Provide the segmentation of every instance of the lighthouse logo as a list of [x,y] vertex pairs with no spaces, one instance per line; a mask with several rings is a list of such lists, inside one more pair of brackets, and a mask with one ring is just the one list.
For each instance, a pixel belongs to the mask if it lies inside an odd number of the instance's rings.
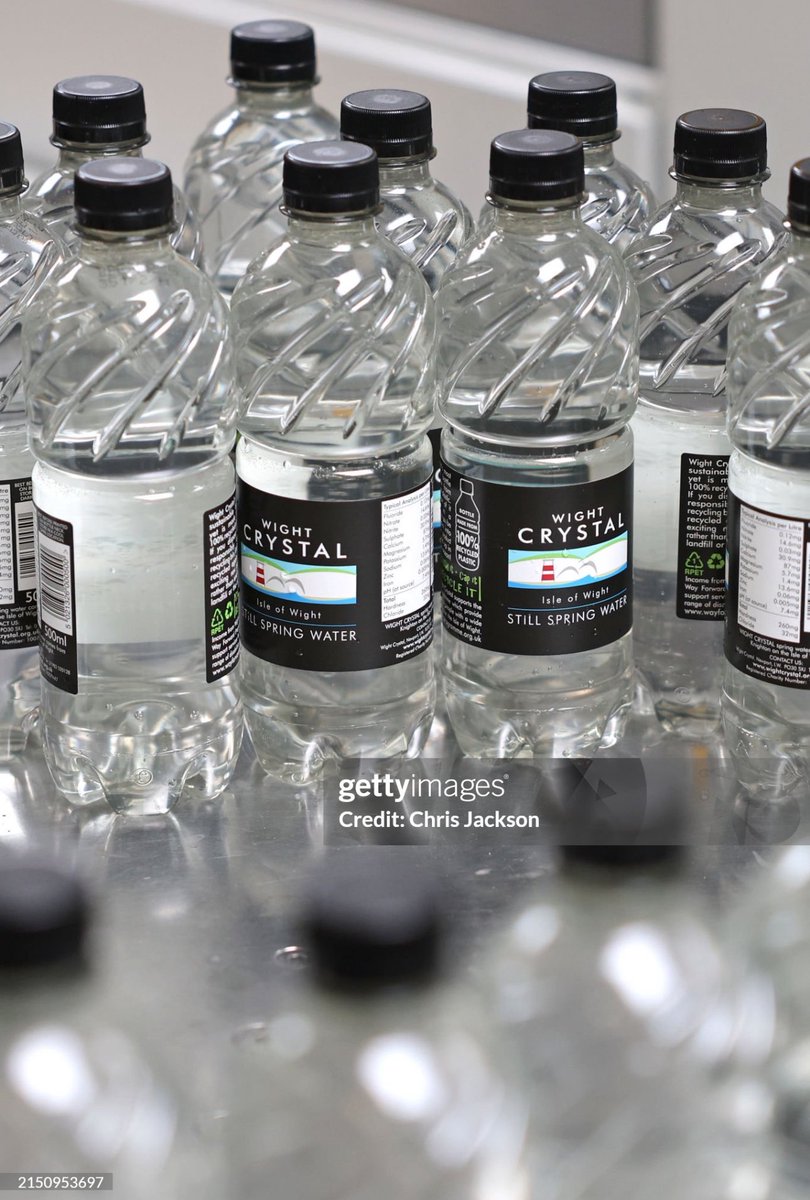
[[508,586],[513,588],[534,589],[545,589],[580,586],[604,581],[626,569],[628,562],[628,536],[626,532],[600,544],[561,550],[508,550]]

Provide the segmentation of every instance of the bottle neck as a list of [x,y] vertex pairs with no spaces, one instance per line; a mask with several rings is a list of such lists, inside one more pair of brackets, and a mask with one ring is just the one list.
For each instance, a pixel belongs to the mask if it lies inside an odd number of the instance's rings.
[[680,177],[676,179],[676,201],[683,206],[712,210],[756,208],[762,204],[762,182],[758,180],[733,181],[728,184],[694,180]]
[[288,217],[288,234],[291,241],[319,246],[324,248],[365,243],[377,237],[373,211],[357,215],[337,215],[333,217],[313,217],[291,212]]
[[144,140],[133,142],[82,145],[74,144],[58,146],[57,167],[68,171],[74,171],[83,164],[98,158],[112,156],[143,157]]
[[171,240],[172,227],[168,226],[155,231],[139,231],[131,233],[112,232],[96,230],[87,230],[81,227],[76,227],[80,237],[79,254],[83,261],[107,263],[113,257],[117,262],[131,260],[146,262],[164,258],[174,253]]
[[313,83],[302,83],[294,85],[246,85],[242,84],[235,86],[237,106],[243,113],[264,116],[276,116],[280,114],[305,111],[314,106]]
[[542,207],[500,201],[494,205],[494,226],[499,232],[517,234],[524,236],[544,237],[557,234],[566,234],[574,232],[582,228],[580,205],[568,203]]
[[0,221],[14,220],[22,211],[23,207],[22,202],[22,191],[15,191],[6,193],[0,192]]
[[608,167],[616,163],[613,146],[615,141],[611,138],[606,140],[602,139],[583,143],[583,155],[586,169]]
[[394,188],[402,188],[429,185],[432,181],[430,166],[430,155],[419,156],[421,157],[398,160],[390,159],[379,159],[379,176],[381,189]]
[[786,241],[786,252],[793,257],[810,257],[810,227],[787,223],[788,234]]

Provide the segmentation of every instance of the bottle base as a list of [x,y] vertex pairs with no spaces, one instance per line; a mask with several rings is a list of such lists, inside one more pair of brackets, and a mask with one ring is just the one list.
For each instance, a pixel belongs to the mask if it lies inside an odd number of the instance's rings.
[[45,758],[52,778],[61,795],[74,807],[105,803],[116,813],[134,816],[165,814],[182,798],[213,799],[226,788],[232,776],[240,751],[242,731],[241,714],[237,706],[211,724],[208,734],[204,725],[188,729],[184,738],[176,732],[138,736],[105,732],[69,726],[43,716],[40,724]]

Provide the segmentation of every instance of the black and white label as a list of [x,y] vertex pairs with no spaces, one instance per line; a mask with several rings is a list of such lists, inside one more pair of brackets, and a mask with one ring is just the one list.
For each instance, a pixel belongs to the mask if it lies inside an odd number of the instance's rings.
[[441,428],[432,428],[428,432],[433,459],[432,496],[433,557],[434,573],[434,591],[438,593],[441,589],[441,456],[440,452]]
[[212,682],[228,674],[237,666],[239,655],[239,595],[238,540],[236,497],[234,493],[228,500],[204,514],[204,543],[206,623],[206,680]]
[[810,689],[810,521],[780,515],[750,506],[730,492],[728,514],[728,543],[729,561],[725,647],[726,658],[738,669],[751,677],[783,686]]
[[726,517],[729,455],[682,454],[681,461],[676,613],[679,618],[700,620],[723,621],[725,614]]
[[36,646],[38,638],[37,630],[36,565],[34,529],[34,513],[31,478],[2,481],[0,485],[0,650]]
[[607,645],[629,632],[632,624],[632,466],[614,476],[587,484],[552,487],[506,486],[468,478],[443,463],[442,478],[443,623],[451,634],[469,644],[511,654],[550,655],[581,652]]
[[36,508],[38,576],[39,580],[38,603],[40,666],[43,678],[59,689],[74,694],[78,693],[77,648],[75,610],[74,546],[73,528],[70,523],[60,520]]
[[354,671],[393,665],[421,653],[431,644],[433,627],[431,481],[385,500],[325,501],[298,500],[266,493],[240,479],[238,497],[243,646],[268,662],[305,670]]

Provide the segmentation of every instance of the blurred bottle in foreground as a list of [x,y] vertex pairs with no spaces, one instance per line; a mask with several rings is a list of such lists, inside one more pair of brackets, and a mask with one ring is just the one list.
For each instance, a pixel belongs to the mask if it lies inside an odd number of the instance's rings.
[[279,209],[282,196],[282,168],[285,151],[297,143],[338,137],[338,121],[315,102],[312,91],[317,81],[314,33],[310,27],[295,21],[263,20],[237,25],[231,32],[229,81],[235,90],[235,104],[216,116],[194,144],[185,168],[184,190],[201,224],[205,241],[207,270],[224,296],[228,299],[254,257],[285,231],[286,221]]
[[242,1043],[231,1054],[233,1072],[226,1142],[244,1200],[266,1197],[268,1178],[282,1194],[315,1197],[384,1194],[395,1200],[467,1200],[471,1197],[526,1200],[528,1184],[523,1160],[526,1112],[487,1013],[474,991],[448,976],[445,957],[443,904],[434,880],[396,852],[366,848],[335,852],[312,879],[303,908],[302,943],[309,956],[308,970],[300,972],[256,1041]]
[[23,315],[52,271],[62,263],[62,248],[44,222],[24,209],[23,200],[26,184],[20,132],[12,125],[0,122],[0,755],[12,754],[24,747],[26,719],[38,703],[40,693],[33,507],[31,477],[35,459],[29,448],[21,366],[21,328]]
[[[122,156],[142,157],[144,147],[149,141],[143,87],[135,79],[117,76],[86,75],[64,79],[53,88],[53,131],[51,142],[59,150],[56,163],[33,182],[25,198],[26,205],[43,218],[51,231],[71,249],[76,249],[77,237],[74,227],[74,176],[80,165],[101,157]],[[179,253],[199,266],[202,262],[203,252],[201,236],[196,220],[179,188],[174,188],[174,227],[171,234],[172,244]]]

